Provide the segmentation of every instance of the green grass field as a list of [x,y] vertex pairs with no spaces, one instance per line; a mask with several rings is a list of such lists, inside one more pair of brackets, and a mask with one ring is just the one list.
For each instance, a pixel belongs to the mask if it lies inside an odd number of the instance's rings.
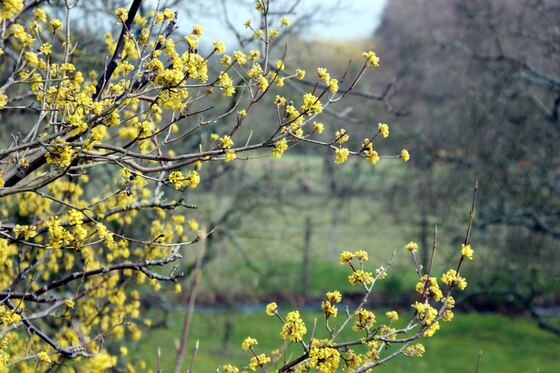
[[[522,317],[510,318],[498,315],[476,314],[458,314],[453,322],[444,324],[441,330],[433,338],[423,339],[427,350],[423,358],[401,357],[378,369],[383,372],[474,372],[480,351],[483,353],[479,372],[557,372],[560,365],[560,344],[558,338],[538,328],[532,321]],[[229,362],[244,366],[250,356],[240,348],[241,341],[247,336],[253,336],[259,340],[258,352],[269,352],[280,347],[279,327],[278,320],[268,317],[262,312],[249,312],[201,311],[195,313],[187,361],[191,360],[195,339],[200,339],[200,348],[196,359],[195,372],[213,372],[219,365]],[[148,331],[138,344],[131,346],[131,352],[134,359],[144,358],[150,367],[155,367],[157,347],[161,347],[162,355],[161,364],[164,373],[171,371],[174,363],[174,346],[180,335],[182,316],[178,311],[171,314],[169,327],[164,329],[153,329]],[[224,326],[228,318],[233,326],[230,338],[224,343]],[[304,317],[309,326],[314,318],[321,320],[321,314],[314,312],[306,312]],[[318,326],[322,325],[320,320]]]

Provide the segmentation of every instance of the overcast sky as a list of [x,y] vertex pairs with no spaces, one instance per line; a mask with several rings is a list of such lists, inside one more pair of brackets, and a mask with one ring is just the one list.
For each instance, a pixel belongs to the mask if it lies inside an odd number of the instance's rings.
[[[302,0],[298,12],[300,14],[308,12],[320,5],[326,8],[338,5],[337,11],[327,15],[328,23],[321,23],[314,26],[309,33],[309,37],[314,38],[341,40],[346,40],[370,36],[377,26],[379,22],[387,0]],[[205,37],[222,40],[233,47],[235,38],[231,33],[212,13],[221,14],[221,9],[209,9],[202,12],[209,15],[196,14],[196,21],[203,26]],[[243,31],[242,23],[247,19],[255,17],[256,13],[251,9],[239,5],[237,0],[226,0],[230,20],[237,26],[239,31]],[[178,17],[184,21],[179,24],[181,31],[186,32],[190,30],[193,20],[186,17]]]

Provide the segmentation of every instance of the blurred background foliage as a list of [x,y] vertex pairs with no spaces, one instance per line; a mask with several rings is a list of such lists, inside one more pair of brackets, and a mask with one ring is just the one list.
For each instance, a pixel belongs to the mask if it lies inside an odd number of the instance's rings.
[[[409,240],[418,241],[423,249],[431,246],[434,225],[440,233],[435,270],[440,272],[460,247],[473,186],[478,179],[480,190],[473,239],[476,260],[465,267],[469,285],[458,306],[470,314],[460,315],[427,345],[426,357],[418,361],[404,360],[388,368],[436,372],[473,370],[482,349],[481,371],[553,371],[559,367],[560,223],[560,4],[553,0],[388,0],[375,32],[367,39],[337,40],[309,38],[306,33],[314,24],[327,28],[345,8],[345,0],[298,11],[304,1],[279,1],[295,24],[276,46],[275,53],[281,57],[287,44],[287,66],[305,68],[311,76],[316,66],[326,66],[334,77],[342,76],[350,60],[360,60],[362,50],[375,50],[381,58],[382,69],[375,71],[342,106],[332,108],[322,115],[328,137],[341,127],[349,129],[351,143],[358,145],[381,121],[391,124],[391,140],[384,142],[381,154],[396,154],[405,146],[413,156],[407,165],[395,160],[383,160],[376,166],[353,160],[335,169],[332,154],[297,144],[281,162],[267,157],[204,166],[202,184],[182,197],[199,208],[190,215],[213,232],[206,244],[202,279],[193,333],[202,343],[198,358],[203,372],[226,361],[246,361],[237,344],[248,334],[258,337],[265,348],[279,348],[280,342],[273,320],[266,321],[262,304],[275,299],[286,308],[296,305],[307,307],[309,320],[318,315],[318,300],[326,290],[341,289],[348,302],[358,296],[346,282],[347,271],[337,263],[339,250],[367,250],[374,266],[382,265]],[[98,69],[105,63],[106,49],[103,33],[118,25],[112,23],[112,10],[128,2],[112,0],[91,0],[79,5],[84,15],[72,25],[82,49],[73,62],[83,70]],[[171,302],[150,293],[145,296],[145,313],[157,322],[132,351],[154,365],[157,346],[171,348],[178,333],[185,295],[179,295]],[[215,18],[236,28],[223,27],[223,33],[242,33],[243,18],[231,11],[252,3],[214,0],[162,1],[186,17],[179,29],[190,30],[190,20]],[[396,305],[406,310],[412,301],[415,278],[408,255],[397,255],[387,280],[383,281],[372,300],[372,308],[382,310]],[[274,104],[262,105],[248,120],[252,138],[265,136],[276,115]],[[24,113],[3,118],[2,141],[26,119]],[[117,176],[108,173],[92,179],[90,194]],[[195,250],[185,253],[184,271],[188,274],[194,269]],[[295,81],[290,87],[294,97],[310,87]],[[228,107],[232,101],[216,96],[215,107]],[[150,226],[150,215],[144,224],[137,224],[138,233]],[[179,146],[197,147],[196,138]],[[250,48],[251,41],[240,38],[243,48]],[[54,0],[50,11],[61,11]],[[154,5],[147,1],[143,13]],[[359,65],[350,64],[351,73]]]

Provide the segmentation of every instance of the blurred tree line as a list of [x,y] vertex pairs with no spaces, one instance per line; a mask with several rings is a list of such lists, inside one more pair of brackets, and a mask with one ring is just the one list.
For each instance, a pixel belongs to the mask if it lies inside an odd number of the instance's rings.
[[471,1],[447,0],[417,1],[391,0],[375,35],[386,66],[398,80],[398,103],[408,108],[413,114],[399,119],[399,133],[412,150],[414,171],[407,178],[407,183],[396,185],[396,198],[402,203],[415,207],[418,212],[415,217],[421,239],[425,243],[430,232],[427,225],[446,222],[475,180],[479,180],[481,189],[475,232],[483,260],[477,261],[477,279],[470,291],[470,300],[482,302],[505,301],[508,307],[515,305],[527,310],[547,329],[560,334],[560,329],[545,319],[542,307],[557,305],[560,288],[560,171],[559,143],[560,135],[560,3],[553,0],[475,0]]

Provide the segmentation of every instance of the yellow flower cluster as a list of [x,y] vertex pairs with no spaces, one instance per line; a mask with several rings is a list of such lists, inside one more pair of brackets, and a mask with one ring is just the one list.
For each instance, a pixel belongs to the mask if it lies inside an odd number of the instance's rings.
[[362,361],[362,356],[351,349],[347,349],[342,355],[344,363],[344,371],[348,372],[353,371],[361,365],[363,360]]
[[220,146],[225,149],[227,149],[231,148],[234,144],[234,143],[230,136],[226,135],[219,139],[220,143]]
[[353,330],[356,331],[367,330],[372,327],[375,322],[376,322],[376,318],[374,313],[363,308],[361,308],[354,313],[357,319],[353,326]]
[[389,131],[389,126],[385,123],[379,123],[378,126],[378,132],[385,138],[389,137],[390,129]]
[[185,176],[181,171],[174,171],[169,174],[168,179],[171,184],[178,190],[187,187],[193,188],[193,189],[197,187],[200,182],[200,176],[197,171],[193,171],[188,172],[190,173]]
[[474,252],[470,245],[465,245],[463,242],[461,245],[461,255],[466,258],[470,260],[474,259],[473,258],[473,254]]
[[258,369],[271,362],[271,358],[269,357],[264,354],[260,354],[251,358],[250,362],[248,366],[252,371],[256,371]]
[[341,144],[342,144],[348,141],[349,139],[349,135],[347,130],[343,128],[340,129],[335,132],[336,143]]
[[309,368],[315,368],[319,372],[324,373],[328,373],[337,371],[340,361],[340,352],[329,345],[329,341],[325,339],[313,339],[310,344],[309,353],[309,359],[307,364]]
[[347,159],[349,154],[349,150],[346,148],[336,148],[335,151],[335,162],[336,164],[340,164],[344,163]]
[[372,273],[370,272],[365,271],[361,269],[357,269],[359,270],[354,271],[348,278],[349,283],[353,285],[359,283],[360,283],[365,286],[366,286],[372,283],[374,279]]
[[354,257],[354,254],[348,251],[343,251],[339,256],[339,260],[341,264],[343,264],[350,263]]
[[288,144],[286,139],[282,138],[275,143],[272,153],[273,157],[277,158],[281,158],[284,153],[288,148]]
[[66,167],[70,166],[74,156],[74,151],[70,145],[56,145],[51,147],[46,154],[46,159],[48,163],[54,164],[62,168],[66,168]]
[[317,97],[310,93],[306,93],[303,97],[303,104],[300,109],[303,112],[308,115],[321,113],[323,111],[323,107],[320,101]]
[[423,335],[429,337],[433,336],[440,326],[436,319],[438,315],[438,311],[429,304],[427,303],[422,303],[416,302],[411,306],[417,311],[417,318],[425,325],[429,327],[426,330]]
[[418,250],[418,244],[415,242],[411,241],[405,245],[405,249],[411,253],[416,253]]
[[266,306],[266,314],[270,316],[276,315],[278,307],[276,303],[274,302],[270,303]]
[[225,373],[238,373],[241,371],[237,367],[231,364],[227,364],[222,367],[222,372]]
[[32,225],[25,225],[23,226],[18,224],[13,228],[14,236],[17,237],[23,235],[24,239],[28,240],[29,239],[35,237],[37,234],[36,230],[36,226]]
[[23,7],[23,0],[4,0],[1,2],[0,15],[0,19],[9,19],[18,13],[22,11]]
[[409,152],[405,149],[404,148],[401,152],[400,157],[404,162],[408,162],[410,158],[410,156]]
[[258,342],[256,339],[249,337],[247,337],[242,343],[242,349],[246,351],[251,349],[254,346],[258,344]]
[[287,314],[285,322],[280,333],[283,338],[290,341],[301,341],[303,337],[307,331],[305,324],[301,318],[299,311],[292,311]]
[[422,344],[418,343],[417,344],[411,345],[406,348],[404,352],[405,355],[408,356],[422,357],[425,352],[425,348]]
[[380,67],[379,61],[380,63],[380,59],[376,54],[374,51],[363,52],[363,56],[366,60],[369,65],[377,68]]
[[[426,275],[422,276],[416,286],[416,292],[420,294],[425,294],[431,297],[437,301],[441,301],[444,297],[442,292],[435,277],[429,277]],[[425,289],[427,284],[427,291]]]
[[387,311],[386,313],[386,317],[391,321],[397,321],[399,318],[399,316],[397,312],[395,311]]
[[458,274],[456,270],[450,268],[447,272],[442,275],[441,281],[450,287],[457,287],[461,290],[465,289],[467,285],[467,283],[466,279]]
[[318,134],[320,134],[324,132],[324,124],[321,122],[314,122],[313,125],[313,130]]
[[[324,81],[331,93],[335,93],[339,90],[338,80],[336,79],[331,78],[331,77],[326,68],[321,67],[317,69],[317,74],[320,80]],[[300,78],[300,76],[298,76],[299,79],[303,79],[305,75],[304,71]],[[296,74],[297,76],[297,72],[296,70]]]
[[0,320],[2,324],[7,325],[11,325],[19,323],[21,320],[21,316],[17,312],[7,308],[5,306],[1,305],[0,306]]
[[337,316],[338,311],[335,305],[336,303],[340,303],[342,299],[342,294],[338,291],[331,292],[327,292],[326,296],[326,300],[321,303],[321,308],[323,311],[326,319]]
[[48,353],[44,351],[42,351],[37,354],[37,358],[40,364],[48,364],[52,363],[52,361]]

